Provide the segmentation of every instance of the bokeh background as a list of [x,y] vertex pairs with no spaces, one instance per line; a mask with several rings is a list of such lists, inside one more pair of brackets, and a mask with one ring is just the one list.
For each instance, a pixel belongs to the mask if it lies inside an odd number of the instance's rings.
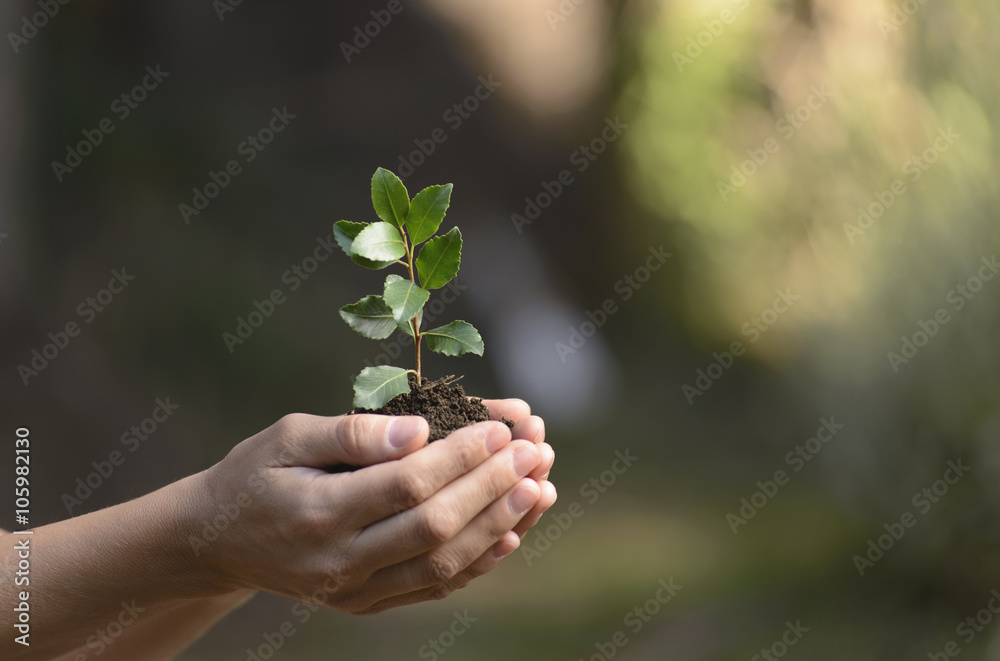
[[[460,297],[440,311],[442,321],[467,318],[484,332],[486,358],[424,358],[429,375],[463,373],[467,391],[487,397],[522,396],[547,420],[560,502],[497,571],[445,600],[366,618],[325,611],[300,626],[290,601],[260,594],[181,657],[186,660],[244,659],[287,619],[297,626],[274,659],[431,658],[428,648],[465,609],[478,620],[446,649],[445,659],[531,659],[714,660],[747,659],[778,641],[790,621],[810,629],[787,653],[809,659],[922,659],[955,641],[969,658],[1000,659],[1000,629],[987,609],[971,641],[955,627],[987,606],[1000,580],[1000,425],[997,334],[1000,320],[1000,282],[986,266],[997,252],[997,135],[1000,6],[987,1],[727,0],[688,2],[661,0],[404,0],[383,26],[387,3],[95,0],[67,4],[28,40],[10,39],[39,8],[34,2],[9,0],[0,9],[6,44],[0,51],[0,284],[3,424],[9,438],[18,425],[32,428],[35,526],[69,516],[62,499],[165,397],[180,406],[73,514],[122,502],[213,464],[236,443],[292,411],[335,415],[350,408],[352,376],[388,350],[349,331],[336,309],[377,289],[381,280],[335,252],[293,291],[283,273],[303,264],[337,219],[372,220],[368,181],[378,165],[403,173],[411,194],[428,185],[453,181],[456,193],[444,227],[459,223],[466,238]],[[75,309],[123,267],[136,279],[27,385],[17,369],[69,321],[84,322]],[[233,158],[243,171],[187,224],[178,208]],[[223,340],[276,287],[288,300],[232,352]],[[60,182],[52,166],[107,116],[116,128]],[[636,631],[623,619],[670,577],[684,588]],[[908,511],[917,522],[860,576],[856,558]],[[295,118],[248,164],[238,146],[285,107]],[[157,65],[170,74],[123,120],[110,106]],[[731,517],[780,469],[791,477],[735,534]],[[960,460],[971,469],[927,508],[912,499]],[[831,419],[843,427],[804,464],[786,458]],[[569,339],[608,298],[618,307],[582,345]],[[618,451],[639,457],[622,475],[609,474]],[[650,249],[671,253],[662,268],[644,273]],[[573,180],[551,199],[543,196],[564,170]],[[900,362],[905,338],[923,346]],[[924,334],[941,308],[949,321]],[[629,643],[607,647],[618,630]]]

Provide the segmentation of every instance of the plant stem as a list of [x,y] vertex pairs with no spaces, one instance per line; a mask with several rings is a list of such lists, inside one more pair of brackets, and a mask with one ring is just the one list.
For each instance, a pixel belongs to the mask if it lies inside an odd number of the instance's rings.
[[415,338],[416,354],[416,371],[418,386],[421,385],[421,358],[420,347],[422,338],[418,333]]
[[[419,329],[419,309],[411,321],[411,327],[413,330],[415,350],[417,385],[421,385],[421,344],[422,336]],[[414,260],[415,246],[410,245],[405,228],[401,228],[407,260],[406,264],[410,279],[414,284],[419,286],[416,277],[414,267]]]

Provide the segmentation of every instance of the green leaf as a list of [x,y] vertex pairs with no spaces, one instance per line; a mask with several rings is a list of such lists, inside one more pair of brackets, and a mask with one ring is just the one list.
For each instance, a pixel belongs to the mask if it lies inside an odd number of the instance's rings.
[[429,298],[430,293],[409,280],[401,280],[386,283],[383,297],[385,303],[391,310],[397,323],[404,323],[413,318],[422,308]]
[[334,237],[344,252],[356,263],[368,269],[377,270],[383,269],[395,263],[395,261],[374,261],[359,256],[352,253],[352,248],[354,240],[360,232],[369,226],[369,223],[360,223],[343,220],[334,223],[333,228]]
[[376,171],[371,181],[373,206],[378,217],[397,228],[402,228],[409,212],[410,202],[408,193],[404,185],[395,174],[380,167]]
[[406,221],[406,226],[414,245],[421,243],[432,237],[437,231],[449,206],[452,189],[452,184],[429,186],[418,193],[412,201]]
[[444,235],[430,240],[423,246],[417,259],[416,264],[421,284],[424,289],[434,289],[442,287],[457,275],[459,269],[461,257],[462,239],[460,230],[456,227]]
[[[397,322],[397,328],[402,332],[414,337],[414,333],[410,323],[410,319],[406,319],[402,322]],[[405,281],[405,279],[398,275],[394,274],[390,274],[386,276],[385,285],[386,289],[391,283]],[[421,307],[417,314],[419,322],[422,322],[422,315],[423,311]]]
[[371,295],[354,304],[348,305],[340,309],[340,315],[353,329],[363,336],[373,339],[387,339],[397,328],[392,311],[380,296]]
[[397,229],[388,223],[378,222],[370,225],[362,230],[354,239],[352,245],[352,254],[371,260],[377,261],[398,260],[406,254],[402,237]]
[[478,331],[471,325],[463,321],[455,321],[445,326],[423,332],[422,334],[431,350],[449,356],[457,356],[466,353],[472,353],[482,356],[484,351],[484,344]]
[[354,407],[372,410],[380,408],[397,395],[409,392],[408,371],[401,368],[389,366],[366,367],[358,376],[354,385]]

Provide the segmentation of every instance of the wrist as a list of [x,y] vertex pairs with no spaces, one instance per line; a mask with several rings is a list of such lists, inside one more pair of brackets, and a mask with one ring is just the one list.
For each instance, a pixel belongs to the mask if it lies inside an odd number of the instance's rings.
[[[217,539],[207,539],[205,533],[206,524],[210,524],[210,508],[211,498],[206,478],[206,471],[182,479],[155,492],[156,502],[152,503],[166,518],[157,528],[160,532],[152,546],[155,554],[163,559],[162,567],[168,575],[169,589],[176,591],[181,598],[235,599],[245,589],[227,578],[221,570],[208,561],[209,555],[204,550]],[[242,594],[241,601],[250,595]]]

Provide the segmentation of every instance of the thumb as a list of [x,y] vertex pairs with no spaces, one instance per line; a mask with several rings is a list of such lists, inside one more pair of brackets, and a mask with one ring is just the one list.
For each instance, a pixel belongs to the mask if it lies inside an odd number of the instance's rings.
[[363,467],[400,458],[425,445],[429,434],[428,422],[422,416],[392,416],[369,414],[358,414],[333,417],[307,416],[306,428],[298,430],[291,445],[291,458],[294,465],[324,468],[340,465]]

